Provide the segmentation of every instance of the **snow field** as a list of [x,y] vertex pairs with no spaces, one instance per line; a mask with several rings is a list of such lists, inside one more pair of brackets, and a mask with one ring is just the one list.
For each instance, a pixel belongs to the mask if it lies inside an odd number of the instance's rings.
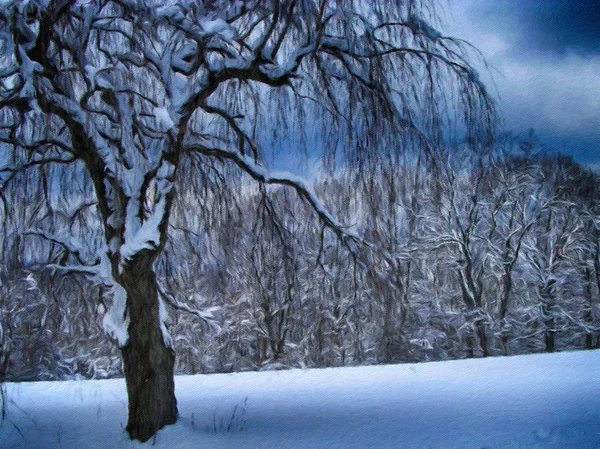
[[600,448],[600,351],[575,352],[415,364],[185,376],[175,377],[180,416],[178,423],[161,430],[155,438],[144,444],[129,440],[124,430],[127,420],[127,400],[124,380],[17,383],[6,384],[8,415],[0,430],[0,448],[160,448],[171,449],[214,448],[457,448],[465,449],[540,448]]

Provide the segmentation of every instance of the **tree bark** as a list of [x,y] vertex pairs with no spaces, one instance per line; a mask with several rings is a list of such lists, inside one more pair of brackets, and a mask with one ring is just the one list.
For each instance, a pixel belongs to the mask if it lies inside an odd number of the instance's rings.
[[476,323],[476,330],[480,345],[482,353],[482,357],[489,357],[490,354],[488,348],[487,336],[485,326],[485,322],[481,320]]
[[505,355],[508,355],[508,349],[509,333],[503,328],[506,323],[506,318],[510,296],[512,289],[512,270],[506,256],[504,258],[504,271],[502,281],[502,290],[499,307],[498,319],[502,327],[500,336],[501,346]]
[[[591,269],[585,267],[584,272],[584,295],[589,306],[584,314],[585,321],[592,327],[595,327],[596,323],[594,317],[594,309],[596,306],[592,289],[593,282]],[[585,344],[586,349],[596,349],[596,345],[597,335],[593,332],[586,333]]]
[[556,352],[555,351],[555,331],[551,330],[547,330],[545,333],[545,352],[550,353]]
[[393,303],[394,299],[391,292],[387,292],[384,299],[384,315],[383,332],[384,354],[383,362],[387,364],[392,362],[392,358],[393,332],[394,327],[393,316]]
[[122,350],[124,369],[129,402],[129,418],[127,430],[131,438],[146,441],[164,426],[175,423],[178,415],[174,387],[174,364],[175,358],[173,349],[166,345],[160,328],[159,301],[155,275],[152,267],[154,256],[145,251],[138,254],[123,271],[120,277],[127,294],[127,308],[130,320],[128,344]]
[[500,300],[499,309],[499,321],[504,321],[507,314],[509,301],[512,288],[512,280],[511,269],[507,268],[510,266],[506,260],[504,262],[505,270],[503,274],[502,281],[502,292]]

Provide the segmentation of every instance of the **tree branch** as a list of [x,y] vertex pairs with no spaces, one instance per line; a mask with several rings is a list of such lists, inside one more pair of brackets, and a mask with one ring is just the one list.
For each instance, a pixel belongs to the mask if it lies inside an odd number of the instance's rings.
[[372,246],[366,242],[357,234],[349,230],[334,218],[329,212],[313,190],[304,179],[287,172],[271,172],[262,166],[255,163],[253,159],[247,156],[234,151],[212,147],[208,147],[198,144],[196,145],[188,145],[183,149],[187,152],[194,152],[213,157],[217,157],[230,160],[253,178],[261,183],[281,185],[292,187],[298,194],[302,198],[308,202],[321,221],[338,236],[341,242],[347,245],[351,242],[357,243],[361,243]]

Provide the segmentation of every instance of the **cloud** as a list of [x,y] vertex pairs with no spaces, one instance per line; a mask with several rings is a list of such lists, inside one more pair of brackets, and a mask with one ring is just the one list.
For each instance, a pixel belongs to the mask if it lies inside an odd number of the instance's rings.
[[474,20],[486,22],[488,27],[495,31],[510,30],[515,47],[520,48],[523,55],[529,55],[533,53],[560,54],[571,52],[576,52],[584,54],[600,54],[600,8],[597,0],[527,0],[523,1],[509,0],[484,1],[478,0],[458,0],[457,3],[468,6],[468,15]]
[[509,114],[506,118],[507,125],[514,128],[525,122],[529,122],[541,131],[551,131],[555,133],[587,135],[599,132],[600,128],[600,76],[600,57],[586,58],[572,54],[557,61],[539,60],[534,63],[511,59],[505,60],[498,68],[503,76],[496,79],[501,93],[501,102]]
[[518,0],[452,0],[447,33],[465,39],[478,47],[498,73],[492,73],[499,97],[499,105],[507,129],[518,133],[533,127],[550,151],[558,151],[575,156],[578,160],[591,164],[600,164],[600,66],[600,8],[596,1]]

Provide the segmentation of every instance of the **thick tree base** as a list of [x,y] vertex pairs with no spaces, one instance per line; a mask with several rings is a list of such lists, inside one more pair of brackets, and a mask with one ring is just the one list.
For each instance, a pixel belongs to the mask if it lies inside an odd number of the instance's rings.
[[126,429],[131,438],[144,442],[151,438],[158,430],[167,425],[174,424],[178,417],[177,405],[174,392],[173,369],[174,356],[171,349],[164,347],[152,348],[147,352],[139,352],[132,350],[129,346],[123,349],[123,356],[125,363],[125,369],[126,381],[129,399],[129,417]]
[[167,346],[160,328],[159,303],[154,274],[152,270],[152,258],[139,254],[122,274],[123,284],[127,292],[130,321],[128,330],[129,341],[122,351],[129,404],[128,408],[129,414],[127,430],[131,438],[144,442],[151,438],[159,430],[166,425],[175,423],[178,416],[174,387],[174,369],[175,355],[173,349]]
[[146,442],[160,430],[165,426],[173,424],[177,421],[177,416],[171,420],[165,420],[165,422],[161,424],[151,425],[153,424],[148,425],[136,423],[129,422],[126,429],[129,435],[132,440],[138,440],[141,442]]

